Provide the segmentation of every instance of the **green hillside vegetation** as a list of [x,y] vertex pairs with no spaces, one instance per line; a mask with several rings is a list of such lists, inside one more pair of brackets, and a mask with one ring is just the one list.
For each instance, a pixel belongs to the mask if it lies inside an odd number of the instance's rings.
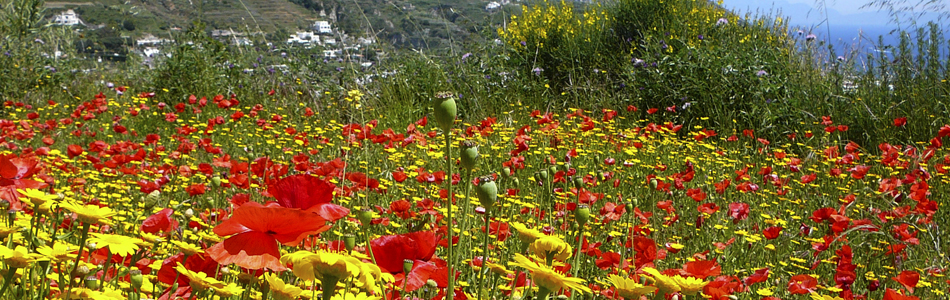
[[81,1],[47,2],[47,18],[68,8],[76,11],[87,25],[94,26],[103,25],[117,31],[122,35],[135,37],[147,34],[169,37],[177,30],[189,27],[193,21],[200,21],[206,24],[206,29],[230,29],[240,32],[265,33],[269,42],[280,42],[295,30],[309,29],[315,20],[326,20],[331,22],[335,30],[341,30],[351,36],[367,37],[374,36],[381,41],[399,48],[446,50],[459,47],[465,41],[484,41],[478,32],[486,32],[489,27],[502,23],[504,14],[500,11],[490,12],[485,10],[486,1],[464,1],[456,3],[429,0],[393,1],[364,0],[354,1],[330,0],[293,0],[289,1],[249,0],[188,1],[178,0],[144,1],[140,0],[126,1],[113,0],[95,1]]

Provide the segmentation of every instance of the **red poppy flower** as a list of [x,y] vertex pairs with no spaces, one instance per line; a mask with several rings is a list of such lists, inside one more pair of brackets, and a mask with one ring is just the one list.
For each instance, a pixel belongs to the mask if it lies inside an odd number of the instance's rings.
[[391,211],[399,217],[405,220],[410,218],[415,217],[416,213],[412,211],[412,203],[404,199],[400,199],[391,203],[389,207]]
[[11,209],[16,210],[20,210],[20,200],[19,202],[20,193],[15,190],[20,189],[40,189],[49,186],[44,182],[30,179],[44,168],[38,166],[39,162],[35,157],[20,157],[14,154],[8,155],[0,155],[0,199],[8,201],[12,204]]
[[[439,287],[447,286],[447,275],[448,267],[444,261],[434,257],[438,239],[433,231],[422,231],[420,232],[412,232],[404,234],[383,236],[373,240],[370,244],[378,266],[383,270],[394,275],[396,281],[395,286],[403,286],[403,280],[409,280],[405,282],[407,291],[413,291],[421,287],[430,279],[435,280]],[[411,261],[412,265],[408,274],[405,273],[404,266],[405,261]]]
[[818,283],[817,279],[809,275],[805,274],[800,274],[798,275],[792,276],[788,284],[788,289],[789,293],[794,294],[808,294],[815,291],[815,289]]
[[705,280],[707,278],[713,276],[719,276],[721,273],[721,268],[716,261],[704,260],[698,260],[696,261],[688,262],[684,264],[683,268],[685,275],[694,277]]
[[315,214],[295,209],[280,207],[265,207],[255,202],[249,202],[234,210],[230,218],[224,221],[214,228],[214,232],[220,236],[231,236],[210,248],[206,252],[216,261],[225,265],[233,263],[245,268],[252,269],[268,268],[274,270],[281,270],[285,269],[279,262],[280,255],[279,244],[295,246],[306,236],[322,232],[329,228],[325,219]]
[[330,203],[333,197],[334,186],[326,181],[306,174],[299,174],[282,178],[269,185],[268,192],[276,198],[279,205],[288,208],[297,208],[318,214],[323,218],[332,222],[341,218],[349,214],[349,209],[335,204]]
[[734,222],[737,222],[745,219],[748,217],[750,210],[750,205],[746,203],[740,203],[731,203],[729,206],[729,215],[732,217]]
[[654,260],[656,260],[658,253],[655,241],[649,238],[645,237],[638,236],[634,238],[633,243],[633,247],[635,251],[634,257],[635,259],[635,267],[639,269],[643,265],[652,266]]
[[762,232],[765,237],[770,240],[778,237],[783,229],[783,227],[779,226],[775,226],[773,227],[769,227],[764,230]]
[[901,272],[898,276],[890,278],[901,284],[909,293],[913,293],[916,286],[921,276],[917,272],[906,270]]
[[171,217],[174,212],[174,210],[170,208],[165,208],[159,212],[148,217],[143,223],[141,227],[143,232],[154,234],[160,231],[169,232],[175,230],[179,225],[178,221]]
[[716,212],[720,209],[720,207],[713,203],[705,203],[697,207],[697,210],[702,213],[706,214],[710,214],[710,215]]
[[920,298],[916,296],[909,296],[903,295],[894,290],[887,288],[882,299],[883,300],[919,300]]
[[703,293],[711,297],[711,299],[729,299],[729,296],[737,292],[741,291],[742,285],[735,276],[720,276],[703,287]]
[[769,268],[757,269],[752,275],[751,275],[743,279],[743,283],[746,285],[751,285],[755,283],[765,282],[769,276]]

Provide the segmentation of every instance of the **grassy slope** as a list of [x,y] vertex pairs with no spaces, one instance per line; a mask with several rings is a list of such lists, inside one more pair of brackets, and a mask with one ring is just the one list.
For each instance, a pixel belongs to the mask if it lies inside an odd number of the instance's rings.
[[[311,9],[287,0],[216,0],[212,1],[166,0],[153,1],[133,0],[128,1],[112,0],[78,0],[74,1],[52,1],[45,3],[50,15],[66,9],[75,9],[88,24],[120,24],[126,20],[134,22],[136,29],[131,35],[140,36],[146,33],[165,35],[170,27],[187,28],[196,18],[205,21],[210,29],[231,29],[243,31],[262,31],[266,33],[281,31],[291,32],[295,30],[309,27],[315,20],[331,20],[335,28],[356,36],[376,35],[378,39],[405,48],[446,48],[476,37],[476,33],[487,25],[502,23],[502,14],[498,12],[488,12],[483,9],[489,1],[467,1],[459,3],[440,0],[365,0],[352,1],[330,0],[313,0]],[[326,16],[321,16],[318,8],[322,8]]]

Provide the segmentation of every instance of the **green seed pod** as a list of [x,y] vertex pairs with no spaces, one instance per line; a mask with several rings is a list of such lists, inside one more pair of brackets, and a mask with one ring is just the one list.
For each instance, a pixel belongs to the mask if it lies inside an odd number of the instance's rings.
[[579,189],[585,185],[583,178],[584,177],[578,176],[573,179],[573,183],[575,186],[575,187]]
[[433,101],[434,115],[437,122],[443,131],[448,132],[454,124],[454,121],[457,115],[457,105],[454,97],[451,92],[439,92]]
[[215,176],[211,178],[212,182],[214,185],[215,186],[220,186],[221,184],[221,177],[219,176]]
[[479,155],[478,148],[474,142],[466,140],[462,142],[460,149],[461,149],[460,158],[462,167],[470,171],[475,167],[476,161]]
[[357,217],[363,226],[367,226],[371,224],[372,218],[373,215],[371,210],[367,207],[363,207],[357,214]]
[[557,167],[555,166],[550,166],[548,169],[548,173],[551,175],[553,175],[557,173]]
[[578,223],[579,226],[583,227],[589,221],[590,217],[590,210],[589,206],[585,204],[582,204],[577,206],[577,207],[574,211],[574,215],[575,219]]
[[85,287],[91,290],[95,290],[98,289],[98,280],[95,276],[89,275],[91,276],[87,276],[84,280]]
[[510,178],[511,174],[511,168],[509,167],[504,167],[502,170],[501,174],[502,178],[506,179]]
[[132,287],[136,290],[140,290],[142,286],[144,278],[141,271],[137,269],[132,269],[130,272],[130,283]]
[[650,186],[652,189],[656,189],[658,185],[658,183],[657,179],[653,178],[649,181]]
[[344,245],[347,251],[352,251],[355,247],[356,243],[355,236],[352,234],[347,234],[345,235],[344,236]]
[[479,178],[479,184],[476,190],[476,194],[478,198],[481,205],[487,209],[492,207],[497,200],[498,188],[494,181],[492,176],[483,176]]
[[404,274],[408,274],[411,272],[414,262],[413,260],[408,259],[404,259],[403,263],[404,273]]
[[549,177],[549,174],[547,169],[543,169],[538,172],[539,178],[541,180],[547,181]]
[[517,177],[513,177],[512,179],[511,177],[511,183],[513,187],[518,187],[520,185],[520,181]]

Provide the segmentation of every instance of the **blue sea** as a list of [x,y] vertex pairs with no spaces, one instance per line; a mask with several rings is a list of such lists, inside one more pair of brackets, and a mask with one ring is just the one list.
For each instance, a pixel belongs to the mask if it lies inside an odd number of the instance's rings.
[[[835,56],[840,56],[850,59],[856,59],[864,61],[869,53],[877,57],[882,53],[891,59],[900,41],[900,31],[896,30],[896,26],[870,25],[832,25],[828,27],[820,26],[813,28],[811,32],[816,35],[818,40],[830,43],[833,47]],[[943,37],[944,41],[938,48],[943,58],[947,59],[950,46],[945,39],[950,38],[950,31],[944,31]],[[915,29],[905,29],[912,43],[910,47],[912,55],[917,56],[917,38]],[[929,32],[924,33],[929,37]],[[803,35],[808,35],[807,31]],[[804,39],[804,36],[799,38]]]

